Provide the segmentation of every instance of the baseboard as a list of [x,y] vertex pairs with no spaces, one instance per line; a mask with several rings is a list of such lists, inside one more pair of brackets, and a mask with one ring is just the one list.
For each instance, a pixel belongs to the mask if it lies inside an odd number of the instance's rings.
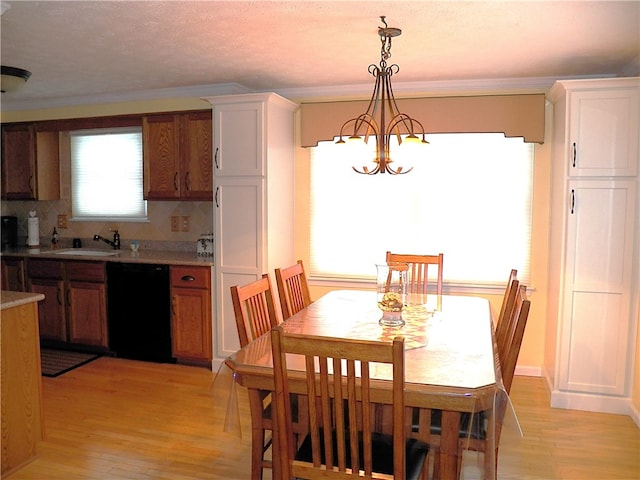
[[630,407],[630,415],[635,424],[640,428],[640,412],[632,403]]
[[523,376],[542,377],[542,371],[541,367],[527,366],[516,366],[514,374]]
[[603,395],[591,394],[584,394],[573,392],[563,392],[556,390],[551,392],[551,407],[569,409],[625,415],[632,416],[632,406],[630,397],[611,397]]

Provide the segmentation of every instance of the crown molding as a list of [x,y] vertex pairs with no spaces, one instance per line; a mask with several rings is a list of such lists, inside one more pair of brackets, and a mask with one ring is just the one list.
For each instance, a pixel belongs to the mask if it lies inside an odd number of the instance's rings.
[[[253,90],[239,83],[227,83],[205,85],[83,96],[24,100],[2,100],[1,111],[8,112],[105,104],[173,98],[196,98],[251,93],[263,93],[267,91]],[[445,96],[538,93],[547,93],[556,80],[612,77],[616,75],[600,75],[596,76],[566,77],[539,77],[434,81],[394,83],[394,93],[397,98],[412,96]],[[307,103],[335,100],[347,101],[368,98],[371,94],[372,84],[365,84],[290,88],[269,90],[294,101]]]
[[246,93],[253,93],[253,91],[238,83],[227,83],[223,84],[216,84],[137,91],[81,96],[40,99],[16,100],[2,100],[0,106],[2,111],[7,112],[48,109],[91,105],[110,104],[127,102],[175,98],[199,98],[220,95],[230,95]]

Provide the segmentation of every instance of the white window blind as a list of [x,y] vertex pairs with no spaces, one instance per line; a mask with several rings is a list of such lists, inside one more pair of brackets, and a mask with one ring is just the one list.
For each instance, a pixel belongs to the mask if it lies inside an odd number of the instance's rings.
[[445,282],[468,285],[485,285],[504,284],[512,268],[517,268],[520,281],[529,282],[533,164],[533,146],[519,138],[506,138],[501,134],[439,134],[426,136],[430,145],[422,147],[418,158],[414,152],[392,154],[394,166],[415,167],[409,174],[394,176],[383,174],[369,176],[355,173],[350,166],[372,165],[367,159],[373,158],[373,140],[354,151],[332,142],[321,142],[311,150],[311,235],[310,276],[332,278],[375,278],[375,263],[384,262],[386,250],[398,253],[432,254],[443,253],[445,261],[443,271]]
[[136,127],[77,131],[70,134],[71,148],[72,215],[75,220],[93,220],[97,219],[122,220],[146,220],[146,202],[143,197],[142,130]]

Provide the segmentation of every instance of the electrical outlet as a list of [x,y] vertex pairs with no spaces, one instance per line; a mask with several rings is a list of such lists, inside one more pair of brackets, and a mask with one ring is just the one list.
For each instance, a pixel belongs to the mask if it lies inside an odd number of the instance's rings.
[[67,219],[67,215],[63,214],[61,214],[57,216],[58,229],[66,229],[68,228]]
[[174,232],[179,232],[180,230],[180,217],[178,216],[171,216],[171,231]]
[[190,217],[188,216],[182,216],[182,232],[189,232],[190,222]]

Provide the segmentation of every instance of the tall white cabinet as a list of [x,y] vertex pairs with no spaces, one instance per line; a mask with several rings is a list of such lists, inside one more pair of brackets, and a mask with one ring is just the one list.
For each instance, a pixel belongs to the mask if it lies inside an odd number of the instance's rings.
[[230,286],[245,284],[258,279],[266,272],[273,276],[274,268],[294,263],[294,115],[298,105],[273,93],[209,97],[213,109],[214,195],[214,288],[215,296],[214,319],[214,367],[240,348],[230,293]]
[[614,78],[616,79],[559,81],[550,89],[549,98],[553,105],[553,148],[550,257],[545,371],[551,390],[551,405],[556,407],[627,414],[631,412],[632,369],[635,362],[639,272],[638,235],[639,92],[640,78]]

